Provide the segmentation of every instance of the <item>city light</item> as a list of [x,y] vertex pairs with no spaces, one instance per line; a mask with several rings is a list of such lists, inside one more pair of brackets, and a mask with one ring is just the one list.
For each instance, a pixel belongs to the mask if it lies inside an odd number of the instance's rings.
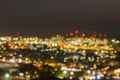
[[11,77],[10,76],[9,73],[6,73],[5,76],[7,78]]
[[[106,39],[102,39],[95,37],[82,37],[77,36],[67,37],[63,37],[58,35],[48,39],[48,38],[43,39],[38,37],[19,37],[4,37],[0,38],[1,42],[0,49],[1,49],[0,60],[2,65],[0,67],[2,69],[10,69],[6,72],[8,72],[11,74],[6,73],[5,76],[7,78],[27,79],[31,79],[40,78],[42,74],[41,73],[41,72],[48,73],[62,79],[64,78],[71,79],[71,80],[75,78],[80,80],[87,79],[85,80],[90,79],[90,80],[95,79],[112,78],[117,79],[119,78],[119,72],[120,74],[119,67],[120,69],[119,56],[119,41],[115,39],[110,39],[104,38]],[[113,77],[109,76],[111,75],[115,75]]]

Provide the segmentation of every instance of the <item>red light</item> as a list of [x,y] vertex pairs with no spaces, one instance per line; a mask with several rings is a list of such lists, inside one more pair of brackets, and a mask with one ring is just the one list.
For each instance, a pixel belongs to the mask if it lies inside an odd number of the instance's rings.
[[78,34],[80,32],[77,30],[75,30],[75,33]]
[[20,32],[16,32],[17,35],[20,35]]
[[102,37],[102,34],[100,32],[99,37]]
[[96,34],[96,31],[92,32],[95,34]]
[[70,34],[70,36],[73,36],[74,35],[71,31]]
[[107,34],[104,34],[105,39],[107,36]]

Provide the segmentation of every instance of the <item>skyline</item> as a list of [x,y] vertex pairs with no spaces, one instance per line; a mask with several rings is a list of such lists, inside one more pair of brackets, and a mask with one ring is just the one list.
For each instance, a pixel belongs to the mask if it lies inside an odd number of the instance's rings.
[[47,1],[35,0],[36,1],[28,0],[22,0],[18,1],[14,0],[11,1],[7,0],[1,0],[0,3],[0,35],[4,35],[8,34],[9,35],[13,35],[17,33],[15,32],[19,32],[24,35],[37,35],[42,36],[47,35],[64,34],[74,31],[76,29],[80,30],[81,31],[83,30],[88,34],[94,31],[95,30],[99,33],[106,33],[109,35],[114,37],[114,35],[117,36],[120,34],[119,30],[120,28],[120,14],[119,16],[120,11],[119,7],[120,7],[119,3],[120,1],[98,1],[90,0],[83,1],[79,0],[73,1],[74,0],[64,1],[59,1],[51,0],[53,1],[45,0]]

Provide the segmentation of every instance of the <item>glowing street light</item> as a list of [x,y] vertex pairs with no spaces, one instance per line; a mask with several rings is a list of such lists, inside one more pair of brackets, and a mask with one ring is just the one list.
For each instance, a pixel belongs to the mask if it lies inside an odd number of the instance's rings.
[[63,71],[64,74],[67,74],[67,71]]
[[74,72],[70,72],[70,75],[74,75]]
[[5,75],[6,78],[9,78],[10,76],[7,72]]

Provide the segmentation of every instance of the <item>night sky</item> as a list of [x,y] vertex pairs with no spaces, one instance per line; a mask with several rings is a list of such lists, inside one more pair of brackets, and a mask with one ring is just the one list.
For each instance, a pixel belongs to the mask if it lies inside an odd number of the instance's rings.
[[44,36],[48,36],[56,34],[65,34],[73,31],[76,29],[83,31],[87,34],[89,34],[93,32],[95,29],[97,32],[98,33],[106,33],[111,36],[118,36],[120,33],[120,0],[0,0],[0,35],[15,35],[17,31],[18,32],[19,32],[23,35],[33,35]]

